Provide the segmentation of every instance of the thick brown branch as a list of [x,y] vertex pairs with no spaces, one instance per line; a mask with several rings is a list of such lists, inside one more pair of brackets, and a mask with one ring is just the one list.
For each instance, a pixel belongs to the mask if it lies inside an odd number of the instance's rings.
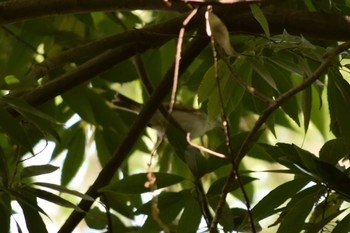
[[[282,8],[277,8],[270,6],[263,8],[264,14],[268,21],[271,34],[281,34],[285,30],[291,34],[302,35],[306,37],[310,37],[315,39],[345,41],[350,39],[350,17],[341,15],[316,12],[310,12],[302,10],[298,10]],[[250,11],[247,11],[238,15],[232,13],[232,9],[219,9],[223,11],[218,15],[221,16],[224,22],[229,29],[234,34],[238,32],[243,33],[262,34],[264,33],[261,27],[253,16]]]
[[[108,184],[116,171],[128,155],[130,151],[155,111],[159,108],[162,102],[171,90],[174,67],[172,67],[165,76],[162,82],[152,95],[149,101],[145,105],[132,126],[128,134],[121,144],[114,153],[111,159],[102,170],[97,178],[86,194],[96,199],[100,195],[98,191],[100,188]],[[209,41],[205,39],[196,39],[191,42],[189,47],[185,52],[182,57],[180,71],[182,73],[200,53]],[[67,220],[59,231],[61,233],[67,233],[72,231],[85,215],[84,213],[74,211]],[[82,200],[78,206],[85,211],[88,211],[92,204],[90,201]]]
[[57,15],[68,14],[74,14],[91,12],[102,11],[125,10],[160,10],[184,12],[190,9],[183,3],[175,3],[170,6],[161,0],[146,0],[148,1],[140,0],[48,0],[41,0],[29,1],[13,0],[0,3],[0,24],[12,23],[15,22],[32,19],[40,17]]
[[[73,14],[100,11],[125,10],[129,11],[138,9],[145,10],[164,10],[182,12],[190,11],[187,4],[181,1],[176,1],[169,5],[162,0],[150,0],[146,1],[140,0],[54,0],[46,1],[48,0],[25,1],[16,0],[12,1],[0,2],[0,25],[47,16],[67,14]],[[272,6],[268,5],[262,9],[269,23],[271,34],[280,34],[284,29],[293,34],[308,36],[318,39],[343,40],[350,40],[350,21],[349,17],[336,14],[331,14],[319,12],[311,12],[303,10],[299,10],[283,8],[276,8]],[[234,33],[245,33],[250,34],[263,33],[260,26],[252,15],[247,4],[249,1],[242,4],[237,4],[218,6],[214,8],[215,13],[222,18],[228,28]]]
[[[163,40],[169,40],[175,37],[182,25],[185,16],[180,16],[165,22],[139,29],[131,30],[121,34],[114,35],[73,48],[63,52],[53,57],[45,59],[42,63],[34,65],[27,77],[30,79],[36,79],[48,74],[48,72],[71,62],[82,62],[98,55],[109,49],[130,43],[141,44],[141,46],[148,46],[148,49],[156,47],[159,47],[158,41]],[[191,30],[201,24],[201,20],[199,16],[196,16],[187,27],[187,30]],[[139,53],[142,53],[140,49]]]

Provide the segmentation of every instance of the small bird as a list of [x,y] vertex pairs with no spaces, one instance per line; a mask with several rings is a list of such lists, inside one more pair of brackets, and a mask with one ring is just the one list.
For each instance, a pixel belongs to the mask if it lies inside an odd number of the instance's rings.
[[[178,124],[186,133],[190,133],[191,138],[199,137],[203,135],[208,131],[217,127],[220,127],[220,121],[213,119],[214,120],[209,119],[207,115],[203,112],[197,109],[182,106],[178,105],[175,105],[171,114],[172,117]],[[141,111],[143,105],[119,93],[117,93],[112,101],[116,108],[137,114]],[[168,120],[164,116],[158,109],[153,116],[150,121],[150,126],[155,129],[163,134],[168,124]]]

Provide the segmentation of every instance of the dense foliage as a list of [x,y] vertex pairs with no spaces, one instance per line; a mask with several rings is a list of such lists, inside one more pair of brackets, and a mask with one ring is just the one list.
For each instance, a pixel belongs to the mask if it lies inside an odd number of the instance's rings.
[[[61,0],[13,0],[0,2],[0,158],[0,232],[28,231],[38,233],[51,231],[72,232],[84,218],[87,227],[105,232],[294,232],[327,232],[338,233],[350,231],[350,182],[348,166],[350,147],[350,86],[348,78],[350,38],[350,2],[343,0],[287,0],[176,1],[150,0],[87,0],[83,1]],[[186,138],[186,127],[182,123],[204,130],[206,122],[176,118],[178,104],[199,109],[215,127],[199,137]],[[143,104],[138,116],[115,107],[115,93],[121,93]],[[159,109],[157,115],[167,120],[165,134],[147,126],[155,126],[153,115]],[[57,206],[63,220],[57,220],[49,209]],[[52,177],[60,175],[60,183],[53,182]],[[48,163],[41,162],[45,156],[50,158]],[[170,107],[161,104],[170,102]]]

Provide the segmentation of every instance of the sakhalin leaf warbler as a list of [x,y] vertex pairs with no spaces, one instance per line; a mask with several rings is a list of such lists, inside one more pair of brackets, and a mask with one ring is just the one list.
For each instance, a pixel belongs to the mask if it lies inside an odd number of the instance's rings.
[[[200,137],[208,131],[212,129],[220,126],[220,122],[216,119],[210,120],[207,115],[203,112],[197,109],[186,107],[179,105],[175,105],[171,114],[172,117],[177,123],[186,133],[189,132],[192,139],[193,138]],[[116,108],[120,109],[137,114],[141,111],[143,105],[119,93],[118,93],[112,101]],[[162,133],[164,132],[166,128],[169,123],[165,116],[164,116],[158,109],[149,122],[151,127]]]

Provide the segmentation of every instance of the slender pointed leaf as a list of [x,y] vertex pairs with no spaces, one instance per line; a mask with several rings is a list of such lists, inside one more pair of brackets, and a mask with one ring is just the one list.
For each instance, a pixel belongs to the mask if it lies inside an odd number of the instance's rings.
[[73,190],[71,190],[65,187],[65,186],[48,183],[40,182],[35,182],[34,185],[38,185],[39,186],[48,188],[61,192],[61,193],[65,193],[73,195],[81,198],[85,200],[93,201],[95,200],[91,197],[87,195],[77,191]]
[[308,195],[297,202],[292,208],[286,215],[283,219],[278,229],[277,233],[290,233],[301,232],[304,226],[307,217],[311,210],[313,206],[315,201],[317,200],[314,194],[310,194],[312,195]]
[[256,20],[257,20],[264,31],[266,36],[269,38],[270,38],[270,32],[268,22],[264,14],[260,8],[257,4],[250,4],[250,8],[253,15]]
[[84,130],[82,127],[78,127],[74,133],[74,136],[69,144],[68,150],[63,166],[62,170],[61,181],[62,185],[66,185],[71,181],[78,171],[84,159],[85,155],[85,148],[86,142]]
[[50,202],[54,203],[54,204],[62,206],[62,207],[71,208],[78,212],[84,212],[83,210],[74,204],[52,193],[39,189],[32,188],[30,187],[26,187],[26,191],[37,197]]
[[309,183],[310,181],[306,179],[297,179],[290,181],[283,184],[279,186],[271,191],[262,199],[256,204],[252,210],[252,212],[255,221],[258,221],[267,217],[278,207],[283,204],[283,203]]
[[197,200],[190,196],[191,197],[188,197],[186,202],[184,205],[184,209],[180,218],[177,229],[177,232],[181,233],[182,232],[196,232],[196,231],[199,227],[199,225],[201,221],[202,215],[201,208],[199,204],[198,200]]
[[[145,173],[141,173],[133,175],[125,177],[125,178],[109,185],[99,190],[102,192],[107,191],[113,191],[117,192],[134,194],[147,192],[151,191],[149,187],[145,187],[146,182],[148,182],[147,175],[149,174]],[[161,188],[176,184],[184,180],[184,178],[180,176],[172,174],[157,172],[154,173],[154,174],[156,181],[156,185],[158,189]]]
[[[46,228],[45,224],[38,211],[37,211],[30,206],[28,206],[25,202],[19,201],[18,202],[22,209],[25,219],[27,228],[29,232],[42,233],[46,233],[48,232]],[[34,197],[33,200],[34,201],[35,201]]]
[[60,167],[58,167],[48,164],[44,165],[38,165],[30,166],[23,168],[20,175],[22,179],[25,178],[42,175],[51,173],[57,170]]

